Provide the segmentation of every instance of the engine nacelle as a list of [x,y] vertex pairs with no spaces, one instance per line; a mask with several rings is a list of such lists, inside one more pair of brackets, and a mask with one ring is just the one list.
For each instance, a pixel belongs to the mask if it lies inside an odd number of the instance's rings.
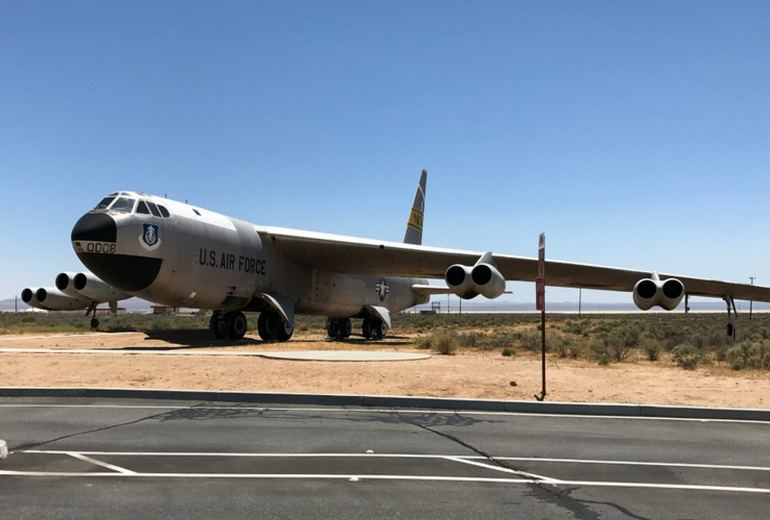
[[637,307],[642,310],[648,310],[656,304],[666,310],[674,310],[684,297],[685,290],[684,285],[679,279],[671,278],[662,281],[655,277],[639,280],[635,285],[633,291],[633,300]]
[[478,293],[490,299],[497,298],[505,292],[505,280],[501,273],[493,266],[487,263],[479,263],[473,267],[471,274],[471,278]]
[[37,302],[35,298],[35,295],[38,289],[39,288],[24,288],[21,292],[21,297],[22,301],[31,307],[41,309],[45,308]]
[[57,275],[55,279],[55,287],[65,294],[72,297],[78,298],[82,298],[82,296],[76,289],[73,282],[74,276],[77,274],[73,272],[62,272]]
[[505,280],[501,273],[490,263],[483,261],[487,257],[485,256],[473,267],[457,264],[450,266],[445,273],[445,280],[448,286],[455,294],[464,299],[471,299],[480,294],[490,299],[496,298],[505,292]]
[[35,294],[34,299],[40,308],[51,310],[77,310],[86,308],[92,303],[88,300],[83,298],[76,298],[67,295],[55,288],[51,287],[38,288]]
[[473,268],[459,264],[456,264],[449,267],[445,274],[445,280],[448,286],[455,294],[464,299],[471,299],[477,296],[480,292],[474,286],[471,273]]
[[81,296],[97,302],[115,301],[130,298],[131,295],[119,290],[103,281],[91,273],[80,272],[74,275],[72,281],[74,288]]

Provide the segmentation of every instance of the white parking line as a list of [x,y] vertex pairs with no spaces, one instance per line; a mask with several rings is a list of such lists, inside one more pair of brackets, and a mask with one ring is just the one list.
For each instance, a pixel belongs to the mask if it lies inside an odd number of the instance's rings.
[[716,419],[661,417],[622,416],[612,415],[597,415],[491,411],[396,408],[324,407],[281,407],[259,406],[205,406],[183,405],[118,405],[90,404],[0,403],[0,409],[7,408],[53,408],[94,409],[181,410],[185,409],[198,410],[237,410],[271,412],[350,413],[379,413],[403,415],[413,414],[442,415],[533,417],[608,420],[622,419],[627,420],[660,421],[710,423],[729,423],[761,425],[770,427],[770,421],[765,421],[734,419]]
[[[611,465],[655,466],[693,468],[727,470],[735,470],[758,471],[770,472],[770,467],[756,466],[730,465],[666,462],[654,462],[615,460],[581,459],[557,458],[525,457],[512,457],[504,456],[502,457],[493,457],[497,460],[514,461],[549,462],[560,463],[588,464]],[[467,458],[473,459],[478,458],[483,459],[483,457],[472,456]]]
[[557,483],[559,481],[550,477],[537,474],[494,465],[466,459],[459,457],[444,457],[444,459],[456,462],[475,466],[496,471],[524,476],[536,481]]
[[77,452],[73,452],[64,452],[68,455],[72,457],[86,462],[95,465],[116,471],[123,474],[133,474],[137,473],[125,468],[107,463],[87,456]]
[[[31,450],[21,450],[15,453],[66,455],[74,453],[87,456],[179,457],[266,458],[389,458],[416,459],[443,459],[468,464],[476,465],[499,471],[516,473],[533,477],[531,478],[546,480],[551,478],[545,476],[482,463],[477,461],[490,460],[490,458],[476,455],[444,454],[369,453],[297,453],[211,452],[160,452],[156,451],[140,452],[135,451],[51,450]],[[658,461],[654,462],[640,461],[585,459],[499,456],[492,456],[491,460],[510,461],[568,463],[577,464],[676,467],[704,469],[770,472],[770,467],[757,466],[706,464]]]
[[327,479],[355,481],[368,480],[439,481],[485,483],[566,486],[644,488],[671,490],[714,491],[725,492],[770,494],[770,488],[739,487],[704,485],[646,483],[642,482],[620,482],[561,480],[542,480],[482,477],[444,476],[343,474],[255,474],[223,473],[137,473],[125,474],[114,472],[107,473],[24,471],[0,471],[0,476],[37,477],[65,477],[107,478],[111,477],[130,478],[168,478],[203,479]]

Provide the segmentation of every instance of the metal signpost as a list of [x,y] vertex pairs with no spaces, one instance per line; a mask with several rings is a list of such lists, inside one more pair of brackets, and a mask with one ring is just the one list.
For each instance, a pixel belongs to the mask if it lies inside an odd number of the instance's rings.
[[545,236],[542,232],[539,237],[538,256],[538,275],[536,279],[536,309],[541,311],[541,360],[542,382],[541,394],[534,397],[539,401],[544,401],[546,394],[546,329],[545,306]]

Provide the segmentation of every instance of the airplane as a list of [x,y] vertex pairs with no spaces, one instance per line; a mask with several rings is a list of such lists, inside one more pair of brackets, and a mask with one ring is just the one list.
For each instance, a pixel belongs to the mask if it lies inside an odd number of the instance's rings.
[[[293,334],[295,314],[326,315],[328,337],[341,340],[352,335],[351,318],[362,318],[362,335],[368,339],[383,339],[392,325],[391,314],[427,302],[432,294],[455,294],[466,300],[480,295],[492,299],[504,294],[507,281],[534,281],[538,272],[538,260],[533,258],[422,246],[427,172],[422,171],[402,243],[258,225],[192,205],[139,192],[119,191],[109,194],[78,220],[71,232],[72,245],[80,261],[104,282],[129,295],[172,306],[213,309],[209,325],[216,338],[240,339],[248,329],[244,311],[260,312],[256,330],[265,341],[288,341]],[[644,271],[551,260],[545,262],[546,285],[631,292],[638,308],[645,311],[655,306],[671,311],[689,296],[721,297],[728,306],[728,334],[734,334],[731,310],[735,311],[735,299],[770,302],[770,288],[765,287]],[[446,286],[429,285],[427,279],[444,279]]]
[[45,310],[79,310],[86,309],[86,316],[93,314],[90,325],[95,330],[100,323],[96,317],[97,306],[101,303],[109,303],[110,312],[116,315],[118,301],[130,298],[131,295],[113,287],[101,280],[90,272],[61,272],[55,278],[55,287],[25,288],[21,291],[21,298],[23,302],[34,308]]

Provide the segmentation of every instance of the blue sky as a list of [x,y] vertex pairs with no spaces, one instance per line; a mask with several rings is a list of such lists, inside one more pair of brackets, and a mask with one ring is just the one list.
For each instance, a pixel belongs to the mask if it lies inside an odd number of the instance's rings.
[[[766,211],[770,189],[770,3],[762,1],[404,2],[317,1],[233,2],[4,1],[0,4],[0,219],[4,224],[0,298],[11,296],[27,285],[50,285],[57,272],[81,267],[68,242],[73,222],[106,192],[125,188],[163,194],[258,223],[400,240],[421,167],[429,170],[425,244],[534,256],[539,231],[547,233],[548,257],[742,281],[755,274],[759,283],[770,284],[770,220]],[[586,293],[584,301],[630,301],[628,294]],[[514,301],[533,301],[533,287],[516,283]],[[549,300],[574,300],[576,291],[551,289]]]

